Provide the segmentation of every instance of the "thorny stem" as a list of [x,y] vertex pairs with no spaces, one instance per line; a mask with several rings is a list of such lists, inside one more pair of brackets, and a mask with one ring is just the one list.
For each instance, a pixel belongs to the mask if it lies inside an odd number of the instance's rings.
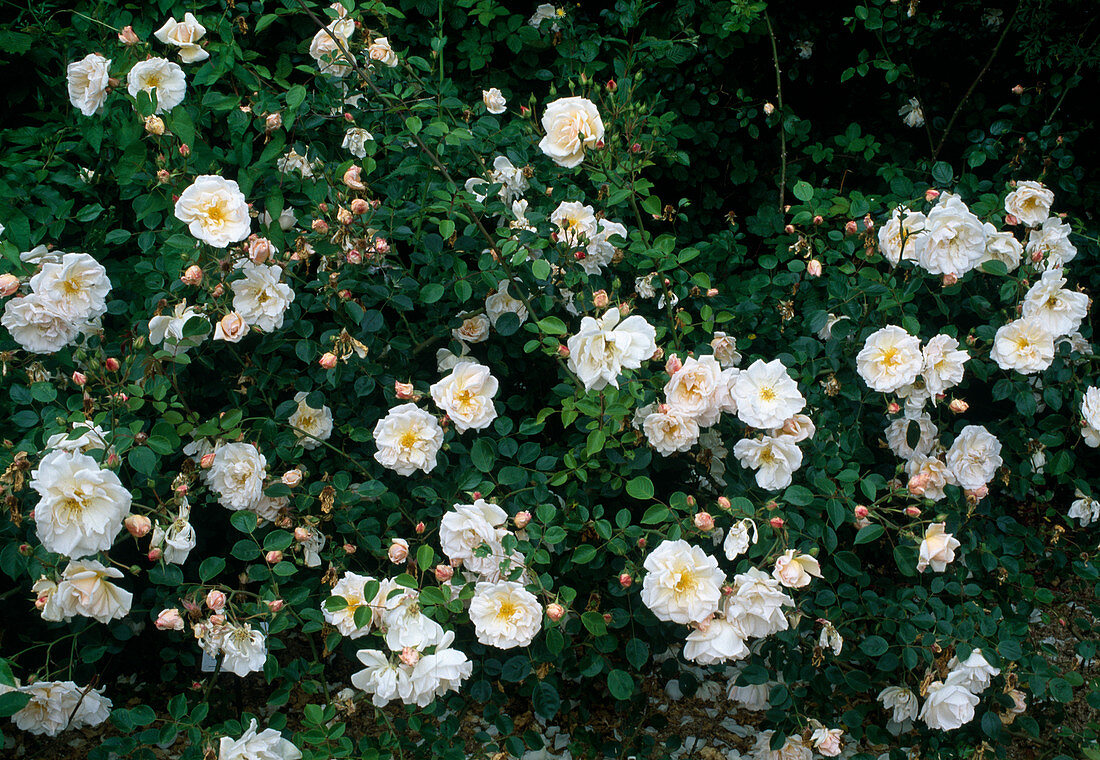
[[783,213],[785,205],[785,188],[787,169],[787,152],[783,109],[782,78],[778,55],[776,38],[769,15],[765,13],[764,18],[769,34],[776,77],[777,101],[777,106],[780,116],[780,155],[781,161],[778,194],[778,210]]

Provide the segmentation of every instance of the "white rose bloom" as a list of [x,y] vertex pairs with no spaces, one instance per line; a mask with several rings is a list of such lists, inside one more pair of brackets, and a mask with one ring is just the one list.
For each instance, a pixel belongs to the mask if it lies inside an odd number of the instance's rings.
[[72,560],[66,567],[50,602],[55,601],[65,620],[74,615],[79,615],[93,618],[102,623],[107,623],[111,620],[123,618],[131,610],[132,594],[110,582],[108,578],[122,578],[124,573],[113,567],[108,568],[96,560]]
[[757,712],[767,710],[770,706],[769,697],[771,688],[769,684],[756,684],[743,687],[736,686],[737,673],[730,678],[727,693],[728,698],[739,707],[746,710]]
[[406,648],[413,649],[419,652],[440,644],[444,636],[444,629],[435,621],[421,613],[415,603],[398,605],[394,610],[386,610],[382,616],[382,626],[384,630],[384,640],[391,651],[399,652]]
[[666,412],[657,411],[647,414],[642,423],[642,428],[649,443],[663,456],[669,456],[674,453],[688,451],[698,442],[700,431],[698,421],[670,407]]
[[84,454],[59,450],[46,455],[32,473],[31,487],[41,495],[34,511],[36,531],[46,549],[75,559],[109,550],[123,526],[123,521],[129,511],[132,496],[113,471],[101,469],[93,458]]
[[715,559],[698,547],[681,540],[671,541],[665,540],[649,554],[643,563],[647,573],[643,581],[641,600],[658,619],[683,624],[701,621],[717,611],[721,600],[721,588],[725,578]]
[[501,184],[500,196],[507,204],[524,195],[529,186],[529,183],[523,169],[515,167],[506,156],[499,155],[494,158],[493,170],[489,172],[490,180],[494,183]]
[[[472,504],[457,504],[443,516],[440,526],[440,543],[442,551],[450,560],[461,560],[464,567],[478,574],[489,574],[499,565],[503,551],[501,541],[508,532],[503,526],[507,520],[507,513],[497,505],[478,499]],[[484,544],[489,547],[489,556],[477,557],[477,549]]]
[[351,675],[351,682],[353,686],[371,695],[373,704],[377,707],[383,707],[391,701],[399,699],[402,692],[411,693],[410,673],[404,666],[391,664],[386,654],[378,650],[363,649],[357,652],[357,658],[367,667]]
[[873,390],[890,393],[914,382],[920,373],[923,363],[919,339],[909,334],[899,326],[892,325],[880,329],[868,336],[863,347],[857,355],[856,360],[857,370],[864,382]]
[[742,359],[741,355],[737,350],[736,338],[732,337],[721,331],[715,331],[710,343],[714,356],[718,361],[724,370],[734,367],[740,363]]
[[63,432],[52,435],[46,440],[45,450],[56,450],[85,453],[93,449],[106,450],[109,445],[110,434],[97,425],[87,421],[72,423],[72,433],[80,433],[77,437],[69,433]]
[[970,358],[967,352],[959,349],[959,342],[954,338],[944,333],[930,339],[923,348],[923,359],[921,375],[934,403],[937,396],[960,383],[964,375],[964,365]]
[[465,654],[450,647],[455,633],[448,631],[443,640],[436,648],[435,653],[421,657],[413,668],[409,678],[415,694],[415,704],[422,707],[426,706],[437,697],[449,692],[459,690],[462,682],[472,674],[473,666]]
[[436,459],[443,442],[443,431],[435,417],[429,413],[418,408],[411,402],[391,408],[386,417],[379,420],[374,429],[373,436],[378,449],[373,457],[383,466],[405,476],[410,475],[418,469],[429,474],[436,465]]
[[391,46],[386,37],[381,37],[375,39],[368,47],[368,52],[370,58],[392,68],[398,65],[398,58]]
[[928,686],[926,699],[918,717],[930,728],[944,730],[954,730],[969,722],[974,718],[975,709],[980,699],[961,685],[957,680],[949,676],[945,682],[936,681]]
[[[730,367],[722,370],[715,396],[718,411],[737,415],[738,406],[734,391],[742,370],[735,367]],[[795,415],[795,417],[804,417],[804,415]],[[784,421],[785,426],[788,421]]]
[[252,443],[228,443],[218,449],[209,472],[209,484],[218,495],[220,503],[225,507],[234,511],[251,507],[261,499],[266,475],[266,459]]
[[7,328],[15,341],[25,350],[32,353],[49,354],[58,351],[74,340],[80,334],[80,326],[54,312],[47,300],[36,294],[29,295],[11,299],[6,303],[3,316],[0,320],[0,324]]
[[92,116],[102,108],[106,100],[110,76],[110,66],[112,61],[96,53],[91,53],[79,61],[69,63],[67,67],[67,86],[70,102],[85,116]]
[[163,558],[166,563],[183,565],[197,544],[196,532],[189,521],[190,507],[185,498],[181,505],[176,519],[165,528],[158,523],[154,529],[150,543],[150,547],[163,547]]
[[990,356],[1001,369],[1012,369],[1024,374],[1032,374],[1045,370],[1052,364],[1054,357],[1054,336],[1049,333],[1040,319],[1036,317],[1018,319],[1004,325],[997,330]]
[[0,694],[10,691],[15,691],[30,696],[30,701],[10,717],[18,729],[34,734],[54,737],[67,729],[98,725],[108,719],[112,701],[102,696],[102,689],[96,691],[90,687],[81,687],[72,681],[37,681],[32,684],[12,688],[0,685]]
[[768,730],[758,734],[753,750],[752,760],[812,760],[813,754],[811,747],[807,746],[801,736],[797,734],[788,737],[783,746],[777,750],[770,749],[770,744],[774,731]]
[[599,226],[592,207],[576,201],[562,201],[550,216],[550,222],[556,225],[558,229],[559,241],[566,246],[573,247],[584,245],[597,234]]
[[587,274],[598,274],[601,269],[611,263],[618,250],[610,240],[611,237],[627,238],[627,229],[622,223],[599,219],[598,224],[598,232],[589,238],[584,257],[579,262],[581,267]]
[[699,358],[689,357],[670,378],[664,388],[667,404],[676,412],[693,419],[702,427],[709,427],[718,421],[720,414],[717,395],[721,383],[722,369],[713,356],[705,355]]
[[276,168],[284,174],[288,174],[296,170],[302,177],[309,178],[313,177],[313,168],[307,157],[298,153],[293,148],[288,151],[276,161]]
[[464,320],[460,327],[452,329],[452,336],[457,340],[463,343],[477,343],[485,341],[488,337],[491,326],[489,318],[483,314],[478,314]]
[[923,213],[915,212],[903,207],[895,207],[892,212],[890,219],[879,229],[878,236],[879,247],[884,256],[895,266],[902,260],[917,261],[924,242],[924,231],[926,223],[926,217]]
[[430,393],[437,406],[445,412],[455,424],[455,429],[460,434],[470,429],[479,430],[484,429],[498,416],[493,400],[498,390],[498,381],[491,375],[488,367],[472,362],[465,362],[457,365],[451,373],[430,387]]
[[824,619],[818,619],[822,625],[822,629],[818,641],[820,647],[824,650],[828,649],[833,651],[834,655],[840,655],[843,649],[844,640],[831,621]]
[[350,62],[343,51],[348,49],[348,38],[341,35],[339,31],[347,31],[346,27],[340,22],[335,22],[324,29],[319,30],[312,38],[308,54],[317,62],[320,71],[338,78],[344,77],[352,71],[352,65],[355,61],[354,56],[350,56]]
[[730,392],[736,403],[738,417],[747,425],[760,429],[769,429],[782,426],[786,420],[801,412],[806,403],[797,386],[780,360],[776,359],[768,363],[758,360],[737,375]]
[[1083,439],[1088,446],[1095,448],[1100,446],[1100,388],[1090,386],[1084,392],[1080,408],[1083,423],[1082,430]]
[[1077,498],[1072,504],[1066,516],[1072,519],[1077,519],[1082,528],[1086,527],[1093,522],[1100,521],[1100,501],[1092,497],[1085,495],[1079,488],[1074,491]]
[[987,243],[985,253],[978,265],[991,261],[999,261],[1005,264],[1009,272],[1018,269],[1024,250],[1022,245],[1010,231],[999,231],[989,222],[983,224]]
[[945,497],[945,486],[949,484],[953,485],[957,484],[953,474],[942,459],[917,453],[906,462],[906,473],[911,478],[924,476],[923,497],[935,501],[939,501]]
[[891,719],[894,723],[900,724],[917,718],[919,710],[919,702],[916,694],[904,687],[896,686],[885,687],[876,697],[883,705],[885,709],[893,711]]
[[809,585],[813,577],[822,578],[819,564],[816,558],[807,554],[796,553],[796,550],[788,549],[776,559],[772,575],[780,584],[789,588],[799,588]]
[[230,285],[234,295],[233,300],[234,310],[251,326],[270,333],[282,327],[286,311],[295,299],[295,293],[290,286],[281,282],[282,267],[274,265],[258,265],[246,260],[242,266],[243,278],[233,281]]
[[191,12],[186,12],[182,22],[178,22],[171,16],[161,28],[154,32],[154,36],[163,43],[178,47],[181,62],[189,64],[203,61],[209,58],[209,53],[197,43],[207,31]]
[[1036,319],[1046,332],[1056,338],[1076,332],[1087,314],[1089,302],[1089,297],[1084,293],[1069,290],[1063,287],[1066,282],[1062,269],[1048,269],[1029,289],[1022,303],[1022,317]]
[[765,436],[761,439],[742,439],[735,444],[733,452],[743,468],[756,470],[755,477],[758,486],[767,490],[780,490],[791,484],[793,474],[802,464],[802,452],[788,437]]
[[723,550],[726,557],[731,561],[749,550],[750,545],[755,545],[759,539],[757,526],[751,518],[744,518],[733,524],[727,533],[723,545]]
[[816,334],[819,339],[823,341],[829,340],[832,336],[832,331],[835,325],[840,322],[846,320],[850,320],[850,317],[846,315],[840,315],[828,314],[826,323]]
[[[369,576],[359,575],[348,570],[331,589],[330,595],[343,597],[347,604],[341,609],[331,613],[323,603],[321,608],[326,622],[334,626],[341,635],[354,639],[368,634],[378,614],[374,607],[375,599],[368,599],[364,596],[366,584],[376,579]],[[372,610],[364,627],[357,627],[354,620],[356,611],[365,606]]]
[[303,755],[294,744],[282,737],[281,733],[270,728],[257,733],[257,720],[252,718],[248,728],[239,739],[235,740],[229,737],[220,737],[219,742],[218,760],[299,760]]
[[1016,189],[1007,195],[1004,205],[1006,213],[1013,215],[1022,223],[1029,227],[1037,227],[1047,219],[1054,200],[1054,193],[1039,182],[1033,181],[1021,181],[1016,184]]
[[927,215],[925,240],[919,254],[918,264],[931,274],[950,274],[960,277],[975,267],[986,254],[986,234],[982,223],[968,208],[957,195],[946,193],[941,196],[940,201]]
[[1024,250],[1030,257],[1038,254],[1041,258],[1039,269],[1060,268],[1073,259],[1077,253],[1077,249],[1069,239],[1072,229],[1071,225],[1064,223],[1059,217],[1050,217],[1043,222],[1041,227],[1031,230]]
[[706,623],[704,627],[694,629],[686,638],[683,653],[685,659],[704,665],[708,665],[737,660],[747,657],[750,653],[745,643],[745,635],[736,621],[717,616]]
[[475,585],[475,593],[470,602],[469,615],[479,642],[501,649],[528,646],[542,627],[542,609],[534,595],[529,592],[519,583],[511,581],[500,581],[495,583],[480,582]]
[[221,641],[221,649],[223,654],[222,669],[242,678],[252,672],[262,672],[267,656],[266,638],[260,630],[253,629],[249,623],[239,625],[227,624],[226,629]]
[[977,489],[991,481],[997,469],[1003,465],[1000,441],[983,426],[967,425],[960,433],[947,453],[946,462],[960,487],[966,489]]
[[635,288],[639,297],[645,299],[653,299],[657,294],[654,283],[658,275],[655,272],[635,279]]
[[250,330],[249,326],[242,316],[238,313],[234,311],[228,313],[224,316],[216,323],[213,336],[213,340],[221,340],[232,343],[239,343]]
[[57,315],[75,323],[85,322],[96,319],[107,312],[106,297],[112,288],[103,266],[87,253],[64,253],[58,263],[47,262],[30,280],[29,284],[34,293],[42,298]]
[[171,315],[159,315],[151,318],[148,325],[150,334],[150,342],[157,344],[163,344],[163,349],[174,356],[178,355],[200,344],[204,341],[209,330],[209,323],[206,322],[204,331],[184,338],[184,327],[188,320],[195,318],[205,321],[203,315],[197,311],[196,307],[190,306],[185,301],[175,305]]
[[[551,4],[547,3],[543,3],[536,7],[535,13],[528,20],[529,25],[537,29],[544,20],[556,19],[564,15],[564,11],[556,8]],[[559,25],[555,23],[551,25],[550,29],[555,32],[559,30]]]
[[353,155],[361,159],[366,157],[366,141],[374,141],[373,135],[368,131],[362,128],[356,127],[351,127],[346,133],[343,141],[341,147],[347,150]]
[[574,96],[558,99],[548,105],[542,118],[542,125],[547,134],[539,143],[540,149],[558,165],[567,168],[577,167],[583,160],[585,149],[596,145],[604,136],[604,125],[595,104],[585,98]]
[[494,87],[487,90],[482,90],[482,97],[483,103],[488,113],[498,115],[505,112],[507,103],[499,88]]
[[136,98],[139,92],[156,93],[156,108],[155,113],[160,114],[171,110],[182,102],[186,93],[186,77],[182,67],[163,58],[152,58],[135,64],[127,76],[128,90],[130,96]]
[[773,437],[783,437],[794,443],[813,438],[816,432],[816,427],[810,417],[804,414],[796,414],[784,422],[782,426],[769,430],[769,435]]
[[992,678],[1000,674],[1000,670],[989,663],[980,649],[974,649],[965,661],[960,662],[957,657],[953,657],[946,665],[949,669],[948,680],[954,680],[962,687],[975,694],[979,694],[989,687]]
[[486,298],[485,303],[486,312],[492,325],[496,326],[498,320],[506,313],[514,313],[521,324],[527,320],[528,312],[522,301],[511,296],[508,292],[508,280],[499,283],[497,290]]
[[303,391],[297,393],[294,398],[297,407],[288,420],[289,425],[293,428],[301,446],[307,450],[315,449],[331,436],[333,429],[333,419],[331,409],[325,404],[320,409],[312,408],[307,402],[308,392]]
[[920,545],[917,569],[920,573],[930,566],[934,572],[944,572],[947,565],[955,560],[955,549],[960,548],[960,542],[950,534],[945,532],[945,523],[932,523],[927,529]]
[[621,321],[621,312],[616,308],[610,308],[601,318],[583,317],[578,333],[568,339],[567,346],[570,352],[568,366],[584,384],[586,390],[601,390],[610,384],[618,389],[618,377],[624,369],[638,369],[656,350],[655,329],[639,315],[633,315]]
[[732,619],[736,619],[747,636],[751,638],[764,637],[789,628],[789,622],[783,611],[784,606],[794,606],[794,600],[783,592],[780,585],[775,579],[755,567],[744,573],[736,575],[732,584],[734,591],[728,602],[727,616]]
[[899,109],[898,114],[903,117],[903,123],[907,126],[913,128],[923,126],[924,122],[924,117],[923,110],[917,98],[911,98]]
[[235,181],[225,179],[217,175],[200,175],[180,196],[174,207],[175,217],[187,224],[192,236],[216,248],[224,248],[233,243],[245,240],[250,233],[251,220],[246,199]]

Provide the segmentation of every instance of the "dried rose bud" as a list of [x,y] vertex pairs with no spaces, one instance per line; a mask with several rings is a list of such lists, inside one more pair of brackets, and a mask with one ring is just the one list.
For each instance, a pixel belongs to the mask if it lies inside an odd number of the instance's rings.
[[165,125],[163,120],[159,117],[154,115],[149,115],[144,121],[145,130],[150,134],[157,136],[163,135],[165,131]]
[[447,564],[439,563],[434,569],[434,573],[437,580],[441,583],[449,581],[454,576],[454,568]]
[[350,264],[357,265],[362,263],[362,254],[358,250],[352,249],[345,254],[346,261]]
[[418,394],[415,393],[414,386],[410,383],[403,383],[395,380],[394,387],[396,398],[401,399],[411,399],[418,398]]
[[812,222],[815,226],[823,224],[823,217],[819,215],[815,215],[812,220]]
[[180,145],[178,150],[180,155],[186,158],[191,154],[191,150],[190,146],[185,143]]
[[513,519],[516,528],[522,530],[531,522],[532,516],[529,511],[524,510],[516,514]]
[[312,534],[307,528],[300,526],[294,529],[294,538],[297,542],[302,543],[309,541]]
[[170,608],[162,610],[159,614],[155,622],[156,629],[164,631],[169,630],[181,631],[184,627],[184,621],[177,608]]
[[419,652],[415,649],[411,647],[404,647],[401,651],[399,658],[404,665],[411,667],[416,665],[420,658]]
[[958,282],[958,276],[953,273],[942,274],[942,287],[948,287],[954,285]]
[[343,183],[348,187],[355,190],[364,190],[365,186],[361,179],[361,169],[360,165],[352,164],[345,172],[342,179]]
[[342,548],[348,555],[353,554],[357,552],[357,547],[353,544],[349,543],[345,543]]
[[927,473],[922,472],[910,478],[907,485],[908,492],[916,496],[920,496],[924,494],[931,476]]
[[765,115],[769,116],[773,114],[775,110],[775,106],[770,102],[766,102],[763,107],[763,111]]
[[279,550],[270,550],[265,556],[265,560],[268,564],[275,565],[283,559],[283,552]]
[[856,220],[849,220],[845,226],[845,235],[852,235],[858,233],[858,226]]
[[795,229],[793,225],[791,224],[787,224],[784,228],[784,232],[787,234],[793,234],[795,233]]
[[170,181],[171,177],[170,172],[166,169],[159,169],[156,174],[158,183],[162,184],[166,184]]
[[366,200],[359,198],[351,200],[350,207],[351,212],[356,215],[363,215],[370,209],[370,205]]
[[337,357],[332,352],[325,352],[319,360],[320,366],[326,369],[333,369],[337,363]]
[[187,285],[196,286],[202,283],[204,274],[202,268],[197,265],[190,265],[183,273],[180,278],[181,282]]
[[125,529],[137,539],[146,535],[150,532],[152,525],[151,521],[147,516],[131,514],[124,521]]
[[949,408],[953,413],[960,414],[965,412],[968,410],[969,406],[967,402],[961,399],[954,399],[949,403]]
[[218,283],[212,291],[212,294],[215,298],[220,297],[224,294],[224,286],[222,283]]
[[869,510],[866,506],[860,505],[856,505],[854,512],[857,518],[866,518],[869,514]]
[[317,219],[312,222],[311,227],[313,231],[323,235],[329,231],[329,226],[325,220],[321,219]]
[[282,113],[276,112],[268,114],[265,118],[265,132],[269,134],[282,127],[283,121],[281,114]]
[[281,482],[285,485],[292,488],[298,485],[302,479],[302,473],[300,469],[295,468],[285,472],[281,477]]
[[337,210],[337,219],[340,224],[347,225],[351,223],[353,219],[353,216],[349,210],[341,206]]
[[208,592],[205,600],[207,607],[208,607],[215,612],[218,612],[224,608],[227,600],[226,596],[221,590],[213,589]]

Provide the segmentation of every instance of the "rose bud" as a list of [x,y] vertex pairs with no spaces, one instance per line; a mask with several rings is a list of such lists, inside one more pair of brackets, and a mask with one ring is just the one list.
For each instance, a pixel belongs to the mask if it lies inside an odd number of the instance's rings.
[[179,484],[174,490],[176,494],[181,496],[185,495],[189,492],[189,488],[187,484]]
[[919,517],[921,513],[920,508],[915,506],[909,506],[904,509],[906,515],[910,517]]
[[532,521],[532,516],[529,511],[524,510],[517,513],[513,519],[515,527],[520,530],[524,529]]
[[617,81],[613,78],[608,80],[606,87],[607,91],[612,92],[617,91]]
[[147,517],[142,515],[130,514],[124,521],[125,529],[137,539],[146,535],[150,532],[152,525],[151,520]]
[[988,494],[989,490],[987,485],[983,485],[975,489],[966,489],[964,492],[968,500],[975,504],[985,498]]
[[364,190],[365,186],[361,180],[361,166],[353,164],[347,169],[342,178],[345,185],[350,188],[356,190]]
[[225,616],[221,614],[214,614],[209,617],[209,622],[211,626],[217,627],[221,626],[225,624],[226,620]]
[[340,224],[347,225],[351,223],[353,216],[349,210],[341,206],[337,210],[337,219]]
[[202,455],[200,462],[200,467],[203,469],[210,469],[212,466],[216,455],[212,452]]
[[271,612],[275,613],[279,612],[283,608],[285,604],[284,600],[280,599],[276,599],[265,602]]
[[546,608],[546,614],[550,620],[556,622],[562,619],[565,613],[564,607],[557,603],[551,603]]
[[1012,214],[1006,214],[1005,219],[1005,224],[1010,226],[1014,226],[1019,224],[1019,219]]
[[822,273],[822,267],[821,262],[815,259],[811,259],[807,265],[807,273],[813,277],[819,277]]
[[425,523],[421,521],[417,523],[414,529],[417,534],[420,535],[426,531],[426,527]]
[[196,286],[202,282],[204,274],[202,269],[197,265],[190,265],[183,273],[180,278],[181,282],[187,285]]
[[1025,91],[1023,86],[1017,83],[1011,90],[1012,93],[1018,96],[1023,94],[1024,90]]
[[854,510],[854,512],[857,518],[866,518],[869,514],[869,509],[865,506],[861,505],[857,505]]
[[693,521],[696,528],[704,532],[708,532],[714,528],[714,520],[712,515],[705,511],[700,511],[694,515]]
[[779,529],[784,526],[785,522],[782,517],[773,517],[769,519],[769,524],[775,529]]
[[227,600],[225,594],[219,590],[213,589],[207,594],[205,601],[207,606],[213,611],[218,612],[224,608]]
[[562,358],[569,358],[570,352],[567,346],[563,344],[559,344],[557,351],[558,355]]
[[329,230],[329,226],[325,220],[321,219],[316,219],[312,222],[311,227],[313,231],[322,234],[326,234]]
[[352,249],[345,254],[346,261],[350,264],[357,265],[362,263],[362,254],[358,250]]
[[720,508],[727,511],[731,509],[731,502],[726,496],[722,496],[717,499],[717,503]]
[[953,413],[960,414],[966,412],[969,407],[968,403],[961,399],[954,399],[949,403],[949,408]]
[[933,188],[930,188],[925,191],[924,197],[927,202],[931,202],[937,199],[941,192]]
[[214,288],[211,293],[215,298],[220,297],[224,294],[224,287],[222,283],[218,283]]
[[165,169],[159,169],[156,174],[157,179],[159,184],[166,184],[170,181],[171,175],[169,171]]
[[256,264],[262,264],[277,253],[277,249],[269,239],[254,234],[249,236],[247,245],[249,260]]
[[610,624],[612,621],[612,617],[611,613],[605,613],[604,612],[603,617],[605,624]]
[[415,666],[420,659],[420,655],[418,651],[411,647],[403,647],[399,656],[402,663],[410,667]]
[[858,233],[858,228],[857,224],[855,220],[849,220],[845,226],[845,235],[852,235]]
[[325,352],[319,360],[320,366],[326,369],[333,369],[337,363],[337,358],[332,352]]
[[356,215],[363,215],[370,209],[370,205],[366,200],[359,198],[351,200],[350,208],[351,212]]
[[673,375],[681,369],[683,365],[677,354],[671,354],[667,360],[665,366],[665,370],[668,375]]
[[916,496],[920,496],[924,494],[930,477],[928,473],[919,473],[911,478],[908,482],[907,488],[910,493]]
[[118,34],[118,39],[120,43],[128,46],[136,44],[140,42],[140,38],[136,34],[131,25],[126,25]]
[[481,499],[482,495],[480,491],[475,491],[471,493],[472,497],[475,501]]
[[630,152],[635,153],[641,152],[642,147],[639,143],[633,143],[630,147]]
[[81,387],[85,385],[87,381],[86,375],[78,371],[73,371],[71,378],[74,384]]
[[[375,251],[380,254],[385,254],[391,249],[387,239],[379,237],[374,240],[374,247]],[[375,208],[377,208],[376,204]]]
[[619,575],[619,583],[622,588],[628,588],[632,585],[633,581],[632,576],[628,573],[624,572]]
[[942,287],[948,287],[953,285],[958,282],[958,276],[953,273],[947,273],[942,276]]
[[609,303],[609,297],[605,290],[601,289],[594,292],[593,295],[593,302],[595,307],[603,309],[607,307]]
[[154,547],[149,550],[147,557],[150,562],[156,562],[161,558],[162,554],[162,550],[158,547]]
[[454,572],[454,568],[447,564],[439,563],[434,569],[434,573],[437,580],[442,583],[452,579]]
[[283,559],[283,552],[279,550],[270,550],[265,556],[265,561],[269,564],[275,565]]
[[418,394],[415,393],[414,386],[410,383],[403,383],[399,381],[395,381],[394,386],[395,394],[398,399],[413,399],[418,398]]
[[169,608],[163,610],[159,613],[154,626],[159,630],[172,630],[179,631],[184,629],[184,621],[177,608]]
[[784,228],[784,232],[787,234],[793,234],[795,233],[795,229],[793,225],[789,224],[787,224]]
[[595,147],[596,149],[601,150],[606,147],[606,143],[604,142],[605,141],[601,139],[596,141]]
[[823,223],[823,217],[819,215],[815,215],[812,220],[812,222],[815,226],[819,225]]
[[639,549],[643,549],[647,546],[647,541],[645,537],[641,537],[637,540],[636,544]]
[[191,148],[185,143],[180,145],[178,150],[180,155],[185,158],[189,156],[191,152]]
[[873,230],[875,226],[874,221],[869,213],[865,215],[863,220],[865,229],[869,231]]
[[578,261],[584,260],[588,256],[584,250],[576,250],[573,255],[574,259]]
[[110,371],[118,371],[120,367],[120,364],[116,358],[110,357],[105,360],[104,364],[106,368]]
[[899,413],[901,409],[900,405],[896,402],[890,402],[887,407],[887,412],[890,414],[895,414]]
[[280,128],[283,123],[281,113],[277,112],[268,114],[265,118],[265,132],[269,134]]
[[163,120],[159,117],[154,115],[149,115],[144,121],[145,130],[150,134],[158,136],[163,135],[165,131],[165,125]]
[[397,564],[403,562],[407,559],[409,546],[406,540],[398,538],[394,538],[387,552],[387,556],[392,563]]
[[349,543],[345,543],[342,548],[348,555],[353,554],[357,552],[357,547],[353,544]]
[[281,478],[281,482],[288,487],[295,487],[302,481],[302,473],[300,469],[295,468],[285,472]]
[[20,285],[19,279],[15,275],[8,273],[0,275],[0,297],[6,297],[16,293]]

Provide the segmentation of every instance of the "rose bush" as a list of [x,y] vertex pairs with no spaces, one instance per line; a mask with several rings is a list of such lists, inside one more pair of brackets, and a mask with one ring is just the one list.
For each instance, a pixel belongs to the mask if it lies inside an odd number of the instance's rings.
[[[822,98],[817,61],[838,38],[756,1],[709,7],[532,8],[519,15],[494,2],[284,3],[92,4],[51,14],[26,10],[24,27],[0,32],[18,63],[37,69],[18,121],[5,125],[0,225],[5,433],[0,561],[9,626],[0,655],[0,708],[24,743],[98,725],[93,757],[153,757],[155,745],[187,758],[457,757],[540,751],[546,723],[617,713],[620,732],[590,732],[577,752],[659,756],[676,748],[653,740],[652,682],[720,683],[723,710],[762,712],[740,750],[754,758],[1004,755],[1012,744],[1040,739],[1055,754],[1096,745],[1096,726],[1067,724],[1066,702],[1100,707],[1100,687],[1085,674],[1095,654],[1097,478],[1100,407],[1089,293],[1096,289],[1095,181],[1077,160],[1071,92],[1089,54],[1068,79],[1028,43],[1050,13],[1038,2],[974,18],[882,0],[854,6],[843,33],[874,48],[846,52],[828,87],[883,70],[887,85],[848,114]],[[990,63],[932,100],[910,55],[952,36],[985,40]],[[1007,38],[1022,42],[1006,70],[1043,86],[988,88],[983,77]],[[1074,609],[1068,660],[1040,631]],[[493,729],[461,733],[475,714]]]

